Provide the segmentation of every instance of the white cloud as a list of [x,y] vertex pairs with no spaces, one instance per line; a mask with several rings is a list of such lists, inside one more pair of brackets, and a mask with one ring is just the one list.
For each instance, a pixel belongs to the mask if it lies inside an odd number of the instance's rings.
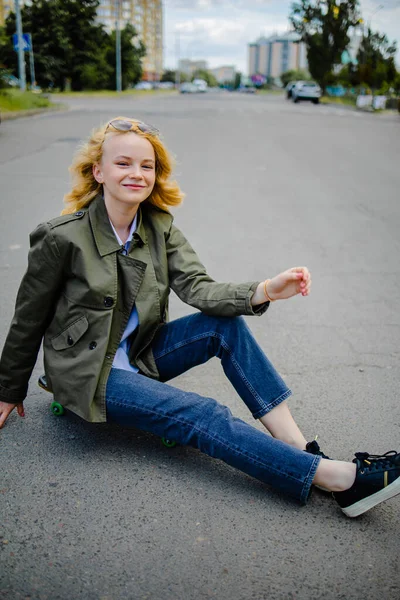
[[[247,45],[262,35],[269,35],[276,32],[282,33],[288,29],[288,17],[292,0],[165,0],[165,66],[175,68],[178,58],[178,46],[180,58],[200,59],[207,60],[211,67],[234,63],[238,69],[245,72],[247,68]],[[365,23],[370,23],[373,29],[387,34],[390,41],[397,40],[399,45],[400,17],[400,0],[361,0],[360,4]]]
[[[287,15],[278,13],[265,15],[261,14],[251,6],[252,10],[241,10],[239,1],[228,11],[191,11],[191,13],[177,11],[171,16],[166,9],[166,25],[165,64],[170,67],[175,67],[178,59],[178,46],[180,58],[200,59],[207,60],[211,68],[225,64],[235,64],[240,71],[247,71],[247,45],[261,35],[269,35],[276,31],[285,31],[288,23]],[[226,0],[221,0],[220,4],[227,4]],[[260,1],[265,5],[265,0]]]
[[232,44],[232,40],[237,40],[243,38],[245,28],[245,24],[241,23],[236,20],[221,20],[213,18],[200,18],[181,22],[176,24],[176,31],[183,35],[190,42],[196,41],[203,44],[208,42],[214,45],[219,45],[226,46]]

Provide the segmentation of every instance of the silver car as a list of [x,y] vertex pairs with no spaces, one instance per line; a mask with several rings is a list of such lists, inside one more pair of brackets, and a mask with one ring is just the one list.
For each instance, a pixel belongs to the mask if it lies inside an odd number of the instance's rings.
[[293,101],[296,103],[302,100],[311,100],[314,104],[318,104],[321,96],[322,95],[320,86],[316,82],[310,81],[298,81],[291,91]]
[[285,88],[287,99],[290,99],[292,96],[292,91],[297,82],[298,81],[290,81],[286,86]]
[[197,93],[198,91],[198,89],[196,85],[190,82],[185,82],[180,85],[180,93]]

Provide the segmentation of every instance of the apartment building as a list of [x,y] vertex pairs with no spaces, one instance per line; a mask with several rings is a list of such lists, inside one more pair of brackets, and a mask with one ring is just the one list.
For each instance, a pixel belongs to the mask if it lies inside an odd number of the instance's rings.
[[0,26],[4,25],[6,19],[8,14],[9,14],[10,10],[13,10],[13,6],[12,8],[13,3],[9,0],[0,0]]
[[[15,12],[15,4],[14,0],[0,0],[0,26],[4,25],[6,19],[10,12]],[[19,4],[20,8],[22,8],[24,4],[29,4],[31,0],[19,0]]]
[[280,35],[275,35],[268,37],[261,37],[255,42],[248,45],[248,62],[249,76],[260,74],[266,77],[279,78],[281,74],[289,70],[307,69],[306,48],[305,44],[299,41],[300,37],[294,32],[290,32]]
[[210,68],[210,72],[214,75],[217,80],[219,84],[230,83],[235,79],[236,71],[235,66],[231,65],[225,65],[211,69]]
[[117,18],[122,29],[127,23],[131,23],[137,31],[139,37],[145,45],[147,53],[142,62],[143,68],[143,79],[150,81],[158,81],[161,77],[163,69],[163,7],[162,0],[101,0],[97,12],[98,21],[103,23],[108,31],[115,29]]

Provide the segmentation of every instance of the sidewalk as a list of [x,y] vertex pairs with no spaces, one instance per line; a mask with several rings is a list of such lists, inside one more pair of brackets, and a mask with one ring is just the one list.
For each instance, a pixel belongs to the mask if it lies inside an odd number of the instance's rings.
[[14,111],[1,112],[1,121],[11,120],[31,116],[48,112],[61,111],[65,111],[70,109],[66,104],[60,104],[54,106],[42,108],[30,109],[26,110]]
[[329,106],[347,110],[361,113],[365,113],[378,115],[386,117],[393,117],[399,120],[400,116],[400,113],[395,109],[375,110],[371,108],[367,108],[361,109],[354,105],[337,103],[337,102],[327,100],[329,101],[321,102],[321,106]]

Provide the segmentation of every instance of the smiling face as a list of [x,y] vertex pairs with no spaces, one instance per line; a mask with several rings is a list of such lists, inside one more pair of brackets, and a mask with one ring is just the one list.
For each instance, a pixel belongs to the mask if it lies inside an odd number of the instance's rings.
[[137,209],[140,203],[147,199],[153,190],[156,178],[155,167],[155,154],[152,144],[145,138],[133,132],[110,135],[104,141],[101,161],[93,166],[93,175],[98,182],[103,184],[104,198],[107,208],[117,208],[121,211],[127,212],[131,209]]

